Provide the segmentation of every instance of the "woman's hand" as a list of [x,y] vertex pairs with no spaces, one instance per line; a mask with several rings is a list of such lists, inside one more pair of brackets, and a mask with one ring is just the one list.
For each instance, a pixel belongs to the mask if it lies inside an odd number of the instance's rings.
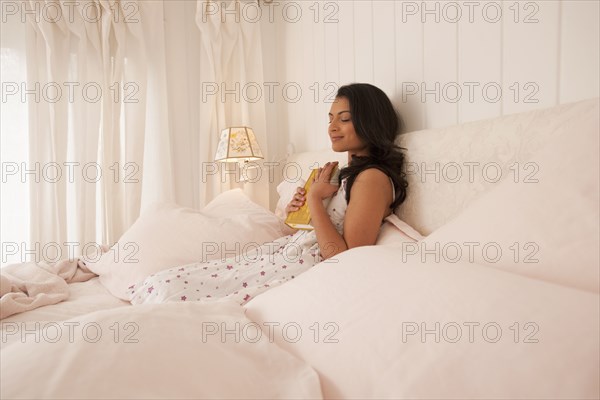
[[296,211],[301,208],[304,204],[306,200],[305,195],[305,191],[303,187],[297,187],[296,192],[292,198],[292,199],[288,204],[285,209],[286,214]]
[[326,163],[324,167],[319,169],[315,175],[315,179],[310,188],[308,196],[316,200],[322,200],[330,197],[339,190],[339,186],[330,184],[331,176],[334,168],[339,163],[337,162],[330,162]]

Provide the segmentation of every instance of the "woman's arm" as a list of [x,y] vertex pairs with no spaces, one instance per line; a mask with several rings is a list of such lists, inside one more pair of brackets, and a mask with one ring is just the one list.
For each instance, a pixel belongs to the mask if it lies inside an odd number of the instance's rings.
[[348,249],[355,247],[375,244],[382,221],[391,203],[392,191],[388,176],[378,169],[373,168],[365,170],[358,175],[352,186],[351,199],[346,211],[344,222],[344,236],[340,235],[331,221],[322,203],[323,199],[332,195],[337,187],[327,184],[333,165],[326,165],[317,177],[307,197],[312,219],[311,223],[314,226],[322,257],[326,259]]

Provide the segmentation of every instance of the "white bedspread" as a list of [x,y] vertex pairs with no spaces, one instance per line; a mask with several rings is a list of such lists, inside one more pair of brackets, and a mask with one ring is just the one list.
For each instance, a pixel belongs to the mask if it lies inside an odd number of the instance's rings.
[[119,307],[131,307],[130,303],[119,299],[112,295],[101,283],[97,276],[87,281],[68,284],[69,296],[66,300],[58,303],[44,306],[25,312],[12,315],[0,321],[0,331],[5,324],[15,322],[19,323],[24,322],[31,323],[31,327],[36,322],[42,321],[47,322],[54,322],[63,321],[89,313],[102,310]]
[[239,305],[229,302],[202,304],[194,302],[133,306],[101,311],[63,322],[41,324],[37,333],[21,331],[18,323],[13,323],[12,328],[3,330],[3,343],[6,336],[18,337],[9,345],[4,347],[0,355],[0,398],[124,399],[255,398],[322,398],[318,374],[305,363],[277,346],[259,326],[245,317],[243,309]]
[[10,265],[2,269],[0,276],[0,320],[12,315],[47,305],[59,303],[69,297],[68,283],[87,281],[96,275],[89,270],[85,264],[77,259],[65,259],[53,264],[30,262]]

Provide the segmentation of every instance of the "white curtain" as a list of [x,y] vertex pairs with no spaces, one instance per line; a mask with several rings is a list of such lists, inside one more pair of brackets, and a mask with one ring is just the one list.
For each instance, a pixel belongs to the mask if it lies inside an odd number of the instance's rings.
[[[200,150],[201,170],[210,171],[206,166],[212,164],[221,130],[229,126],[249,126],[253,129],[266,160],[268,156],[265,107],[266,98],[264,91],[263,64],[260,23],[248,18],[249,12],[244,13],[242,6],[247,11],[261,6],[257,0],[232,0],[228,1],[198,0],[197,5],[196,22],[200,30],[202,47],[200,72],[201,92],[199,109],[200,115]],[[201,192],[200,204],[204,204],[218,194],[237,184],[235,177],[231,174],[215,173],[205,173],[201,178],[207,189]],[[251,198],[265,207],[269,208],[269,192],[268,171],[261,171],[262,178],[244,185],[244,189]],[[220,172],[232,167],[223,164],[215,166]]]
[[33,246],[54,243],[67,255],[67,247],[81,250],[89,243],[114,243],[135,220],[144,206],[155,201],[168,201],[173,199],[173,181],[166,93],[163,1],[88,0],[75,2],[62,0],[49,1],[29,0],[23,5],[30,10],[39,10],[42,15],[28,15],[27,38],[27,88],[40,88],[41,98],[35,100],[29,95],[29,139],[30,145],[29,168],[39,166],[42,177],[39,183],[30,180],[31,206],[31,239]]
[[[204,14],[206,1],[195,2],[196,16],[188,1],[98,0],[24,0],[23,5],[28,11],[26,29],[27,89],[37,88],[41,96],[27,95],[29,134],[29,157],[27,168],[41,175],[39,182],[30,178],[30,242],[26,248],[42,248],[50,243],[59,248],[63,257],[74,249],[76,255],[93,243],[113,244],[149,204],[160,201],[175,201],[180,204],[201,207],[221,192],[240,185],[223,174],[202,174],[214,166],[222,171],[226,166],[214,164],[214,156],[221,129],[230,126],[246,125],[253,127],[264,155],[268,156],[264,92],[247,99],[247,88],[258,87],[264,90],[260,23],[237,19],[230,14],[223,23],[220,13]],[[244,190],[258,203],[269,208],[269,182],[263,169],[261,181],[246,184]],[[256,0],[214,2],[225,11],[244,5],[259,6]],[[206,89],[216,86],[219,92],[206,98]],[[42,252],[41,259],[52,258],[52,254]]]

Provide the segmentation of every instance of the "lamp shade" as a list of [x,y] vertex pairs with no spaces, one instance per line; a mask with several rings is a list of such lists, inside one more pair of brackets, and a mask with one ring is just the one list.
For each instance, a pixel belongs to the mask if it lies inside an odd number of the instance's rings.
[[215,157],[215,161],[228,162],[235,162],[256,160],[264,158],[252,129],[248,127],[229,127],[222,130],[218,146]]

